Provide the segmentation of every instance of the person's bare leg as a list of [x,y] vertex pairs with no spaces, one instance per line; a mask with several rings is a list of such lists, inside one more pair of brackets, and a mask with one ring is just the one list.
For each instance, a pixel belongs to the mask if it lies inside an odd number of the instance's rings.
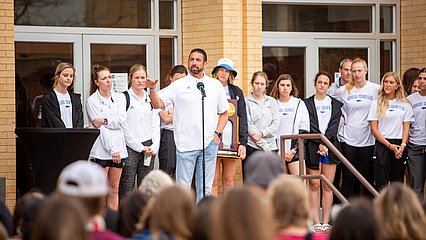
[[237,161],[234,159],[227,159],[222,161],[222,167],[223,165],[222,173],[223,171],[222,177],[224,193],[225,194],[234,188],[234,178],[236,169],[236,165]]
[[[333,193],[329,187],[324,183],[322,183],[322,220],[323,224],[327,224],[330,222],[330,218],[331,210],[333,202]],[[336,164],[321,164],[321,171],[324,176],[332,183],[333,183],[336,170]]]
[[292,175],[299,175],[299,161],[294,161],[296,162],[292,162],[288,164],[287,165],[289,172]]
[[108,195],[107,200],[107,205],[110,209],[114,210],[118,210],[119,197],[118,192],[120,179],[122,171],[122,169],[120,168],[110,167],[108,171],[107,170],[108,175],[108,179],[109,185],[111,189]]
[[[319,197],[320,179],[310,179],[309,182],[309,194],[311,211],[311,215],[313,219],[313,223],[315,224],[319,224],[320,223],[319,214],[320,203],[319,202]],[[307,174],[311,175],[315,175],[319,174],[319,170],[316,170],[307,168]]]

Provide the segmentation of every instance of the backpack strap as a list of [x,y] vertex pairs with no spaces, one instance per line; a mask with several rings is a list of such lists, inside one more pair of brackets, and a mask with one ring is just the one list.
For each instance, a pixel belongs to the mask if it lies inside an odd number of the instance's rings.
[[129,109],[130,105],[130,98],[129,93],[127,90],[123,92],[124,95],[126,99],[126,111]]

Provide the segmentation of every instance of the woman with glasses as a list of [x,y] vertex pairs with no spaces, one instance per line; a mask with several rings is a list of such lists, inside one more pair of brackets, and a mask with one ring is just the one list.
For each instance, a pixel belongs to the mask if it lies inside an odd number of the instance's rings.
[[92,66],[90,93],[92,93],[87,100],[86,110],[90,121],[90,126],[100,130],[100,134],[96,140],[91,150],[89,158],[103,167],[107,173],[109,185],[111,189],[108,194],[107,199],[107,206],[111,209],[118,210],[118,193],[120,178],[125,161],[128,156],[123,130],[126,119],[126,105],[123,94],[112,91],[112,79],[109,67],[97,65]]

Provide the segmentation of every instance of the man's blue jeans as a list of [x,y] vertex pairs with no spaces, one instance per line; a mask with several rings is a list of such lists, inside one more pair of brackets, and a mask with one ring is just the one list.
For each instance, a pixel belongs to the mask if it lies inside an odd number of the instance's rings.
[[[189,189],[191,188],[194,170],[196,169],[196,179],[197,195],[196,199],[197,203],[202,200],[203,196],[203,172],[202,168],[203,156],[203,150],[196,150],[185,152],[181,152],[176,149],[176,182],[182,184]],[[213,139],[205,149],[205,164],[206,162],[205,170],[206,196],[210,195],[214,178],[215,172],[216,162],[216,158],[218,150],[218,143],[214,143]]]

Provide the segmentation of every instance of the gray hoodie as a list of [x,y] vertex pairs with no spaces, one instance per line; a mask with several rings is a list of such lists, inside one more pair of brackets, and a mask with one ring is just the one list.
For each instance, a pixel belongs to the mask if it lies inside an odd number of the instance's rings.
[[275,139],[276,134],[278,130],[280,122],[280,118],[279,114],[277,110],[277,103],[275,99],[269,96],[264,95],[264,98],[262,102],[257,102],[253,97],[251,92],[245,99],[246,103],[247,114],[248,122],[248,132],[250,136],[256,132],[261,132],[263,137],[262,139],[255,143],[249,136],[248,141],[248,145],[252,147],[257,149],[268,150],[278,150],[277,145]]

